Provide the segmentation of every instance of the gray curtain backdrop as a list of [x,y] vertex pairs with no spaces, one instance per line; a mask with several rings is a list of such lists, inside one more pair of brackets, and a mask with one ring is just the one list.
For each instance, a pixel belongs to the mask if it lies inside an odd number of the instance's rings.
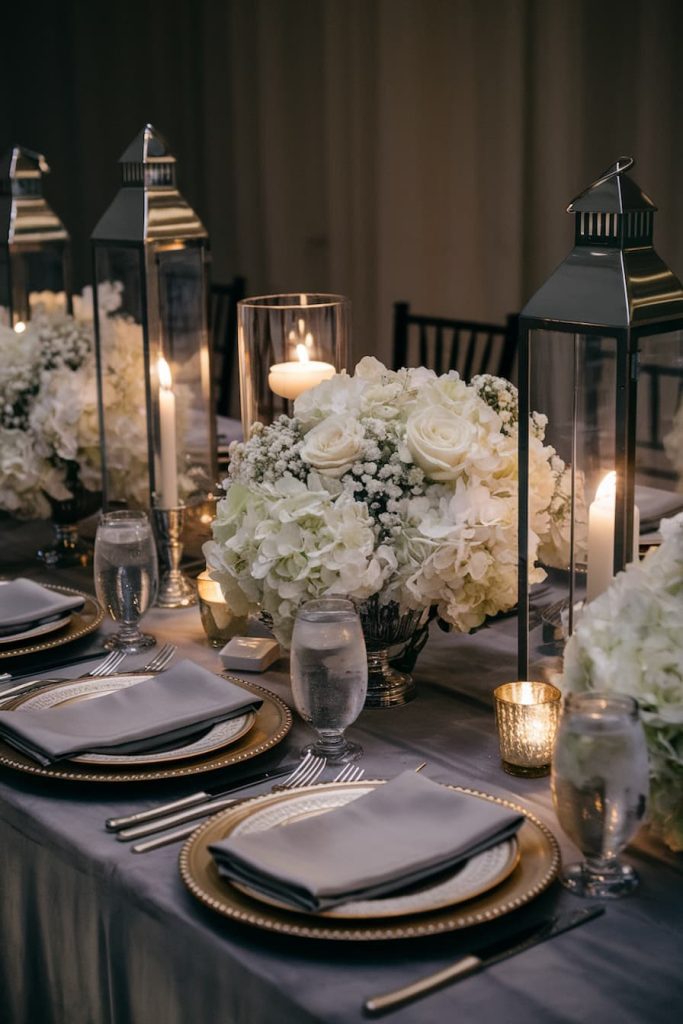
[[166,135],[178,158],[180,187],[210,229],[216,281],[244,274],[251,294],[283,290],[330,290],[348,294],[354,303],[354,352],[390,357],[392,302],[409,299],[416,311],[497,320],[518,309],[568,251],[572,236],[566,204],[622,153],[636,156],[635,178],[659,205],[654,242],[664,259],[683,275],[683,205],[681,183],[683,77],[679,70],[683,5],[677,0],[161,0],[13,3],[2,15],[0,146],[16,141],[45,152],[53,170],[46,191],[73,234],[77,282],[89,279],[88,235],[118,186],[117,157],[147,119]]

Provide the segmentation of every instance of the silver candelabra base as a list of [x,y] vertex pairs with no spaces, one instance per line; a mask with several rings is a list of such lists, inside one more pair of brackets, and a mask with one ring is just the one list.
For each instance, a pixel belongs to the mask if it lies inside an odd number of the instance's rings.
[[156,537],[161,566],[159,589],[156,605],[165,608],[187,607],[197,603],[197,594],[194,582],[180,570],[183,547],[182,537],[185,512],[184,505],[179,507],[166,509],[155,507],[153,511]]

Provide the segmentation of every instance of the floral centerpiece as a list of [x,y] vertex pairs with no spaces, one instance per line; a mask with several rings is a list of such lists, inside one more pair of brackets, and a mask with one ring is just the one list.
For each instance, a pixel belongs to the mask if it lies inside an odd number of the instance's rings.
[[[393,602],[403,611],[435,608],[440,618],[456,630],[469,631],[491,616],[514,607],[517,597],[517,391],[509,382],[485,374],[465,383],[454,370],[440,377],[425,368],[390,371],[374,358],[365,357],[352,376],[342,372],[301,395],[294,403],[293,417],[281,416],[271,425],[256,424],[249,439],[232,445],[226,497],[218,503],[212,541],[204,545],[208,563],[237,615],[259,608],[270,617],[276,637],[288,645],[297,608],[306,600],[325,595],[344,595],[360,603],[376,596],[382,606]],[[566,540],[560,525],[565,515],[566,466],[544,441],[545,418],[534,413],[531,434],[531,552],[535,557],[540,544],[561,563],[557,540]],[[543,579],[543,570],[535,569],[531,581]]]
[[649,749],[651,783],[650,816],[653,829],[674,851],[683,849],[683,513],[661,523],[663,543],[617,576],[608,590],[590,604],[590,614],[581,618],[565,652],[564,685],[569,690],[616,690],[636,698],[639,703]]
[[65,501],[73,497],[76,484],[94,493],[101,489],[98,417],[92,330],[91,323],[63,314],[38,310],[22,334],[7,327],[0,327],[0,508],[23,518],[47,518],[50,514],[50,501]]

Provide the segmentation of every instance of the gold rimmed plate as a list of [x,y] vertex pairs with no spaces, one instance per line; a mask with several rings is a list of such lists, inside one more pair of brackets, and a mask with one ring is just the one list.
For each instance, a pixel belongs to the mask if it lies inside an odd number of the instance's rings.
[[343,940],[380,940],[421,937],[452,931],[489,921],[517,909],[544,891],[556,877],[560,861],[558,845],[548,828],[528,811],[513,802],[459,786],[452,789],[514,809],[525,817],[511,850],[500,843],[499,863],[480,864],[463,887],[458,885],[458,871],[407,894],[362,901],[319,914],[308,914],[265,901],[264,897],[221,879],[208,847],[238,830],[250,830],[249,822],[267,828],[311,814],[325,813],[340,805],[334,794],[345,793],[360,796],[381,781],[306,787],[285,793],[255,798],[219,814],[200,827],[186,843],[180,855],[180,874],[191,893],[201,902],[227,918],[267,930],[307,938]]
[[[209,754],[223,749],[236,742],[254,726],[256,714],[253,710],[244,714],[204,729],[171,747],[136,753],[119,754],[109,753],[86,753],[69,759],[72,763],[103,766],[137,767],[147,765],[163,765]],[[151,673],[122,673],[115,675],[76,680],[67,680],[48,689],[25,695],[16,706],[26,710],[43,710],[91,700],[137,684],[151,678]]]
[[35,638],[64,628],[71,621],[72,613],[69,612],[58,619],[48,622],[44,622],[16,633],[0,637],[0,645],[16,644],[21,641]]
[[[150,781],[160,779],[185,777],[212,771],[249,760],[277,745],[288,733],[292,724],[292,713],[277,696],[259,686],[228,676],[233,683],[261,699],[262,703],[239,736],[231,737],[216,749],[187,754],[187,750],[178,758],[176,748],[169,752],[161,752],[162,758],[149,763],[121,764],[103,763],[100,758],[108,758],[113,755],[85,755],[89,761],[85,763],[79,758],[44,767],[0,739],[0,765],[41,777],[65,780],[110,783]],[[61,681],[34,694],[20,696],[3,706],[3,710],[13,710],[27,705],[30,698],[35,709],[37,700],[45,707],[51,693],[57,691],[56,704],[65,696],[65,683]],[[71,691],[64,701],[96,696],[90,684],[99,682],[109,687],[123,676],[103,677],[99,680],[79,680],[71,685],[83,688],[83,695]],[[140,682],[140,674],[135,679]]]
[[16,637],[12,643],[3,643],[0,648],[0,659],[15,658],[40,652],[79,640],[95,631],[103,621],[104,613],[98,602],[90,594],[71,588],[49,584],[42,584],[48,589],[69,596],[81,596],[84,600],[83,608],[71,613],[67,621],[52,633],[47,633],[43,639],[33,635],[30,644]]

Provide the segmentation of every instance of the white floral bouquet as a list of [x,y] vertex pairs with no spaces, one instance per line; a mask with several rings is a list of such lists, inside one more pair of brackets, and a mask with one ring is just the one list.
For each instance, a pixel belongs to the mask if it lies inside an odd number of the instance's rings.
[[[403,611],[433,608],[446,624],[467,632],[490,616],[513,607],[517,599],[517,391],[509,382],[485,374],[467,383],[454,371],[439,377],[424,368],[390,371],[372,357],[361,360],[353,376],[341,373],[302,394],[294,403],[294,417],[281,416],[270,426],[256,424],[249,439],[232,445],[226,497],[219,502],[211,541],[204,546],[208,564],[238,615],[259,609],[271,618],[276,636],[287,645],[297,609],[306,600],[325,595],[344,595],[360,603],[376,595],[382,605],[394,602]],[[530,430],[531,557],[542,543],[551,554],[558,518],[565,516],[566,467],[551,447],[544,445],[545,417],[533,415]],[[532,571],[532,583],[545,577],[542,569]]]
[[663,543],[617,576],[608,590],[590,604],[590,614],[582,617],[565,651],[564,687],[576,691],[591,689],[620,691],[638,699],[648,743],[651,781],[650,816],[653,829],[674,850],[683,851],[683,517],[683,513],[661,523]]
[[92,324],[60,313],[38,309],[22,334],[7,327],[0,327],[0,508],[23,518],[44,518],[50,515],[49,498],[60,501],[72,498],[75,478],[85,490],[96,492],[101,489],[99,436]]

